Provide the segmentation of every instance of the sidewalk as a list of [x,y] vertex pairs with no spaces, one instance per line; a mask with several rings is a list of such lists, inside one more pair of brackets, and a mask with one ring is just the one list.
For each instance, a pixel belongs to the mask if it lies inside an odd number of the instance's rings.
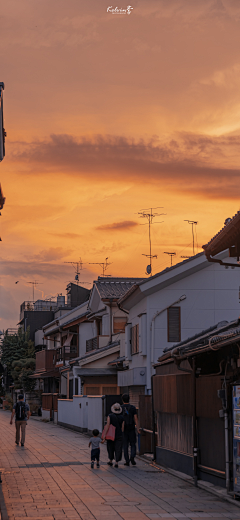
[[14,442],[15,427],[9,425],[10,412],[0,411],[1,456],[0,461],[3,482],[2,487],[8,514],[10,520],[60,520],[64,519],[101,520],[144,520],[162,518],[167,520],[202,519],[206,518],[240,520],[240,508],[211,495],[207,491],[196,488],[172,475],[150,465],[142,460],[137,461],[137,467],[125,467],[121,462],[118,469],[107,467],[107,454],[105,444],[101,449],[101,468],[92,470],[90,466],[90,451],[88,447],[89,437],[56,426],[51,423],[47,424],[30,419],[27,429],[25,448],[17,447]]

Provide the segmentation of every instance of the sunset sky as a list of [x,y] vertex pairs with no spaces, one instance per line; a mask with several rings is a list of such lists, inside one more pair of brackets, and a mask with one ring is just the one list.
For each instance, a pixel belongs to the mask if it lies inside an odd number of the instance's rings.
[[[35,299],[65,293],[66,283],[74,278],[74,268],[63,262],[82,260],[84,264],[81,279],[91,283],[102,271],[88,262],[103,262],[106,256],[112,264],[107,272],[114,276],[144,276],[147,260],[142,254],[148,254],[148,230],[144,220],[137,217],[141,208],[162,207],[158,211],[166,214],[156,219],[152,231],[152,252],[159,257],[153,261],[153,274],[170,265],[170,259],[163,251],[177,252],[174,263],[181,261],[181,255],[192,255],[191,227],[184,219],[198,220],[196,253],[222,227],[226,218],[235,214],[239,209],[240,107],[240,0],[135,0],[131,2],[98,0],[0,0],[0,81],[4,81],[4,117],[7,134],[5,159],[0,165],[0,180],[6,201],[0,221],[0,330],[16,326],[19,319],[19,306],[25,300],[32,300],[32,288],[28,281],[40,281]],[[126,8],[128,4],[134,7],[130,15],[118,15],[107,12],[108,6]]]

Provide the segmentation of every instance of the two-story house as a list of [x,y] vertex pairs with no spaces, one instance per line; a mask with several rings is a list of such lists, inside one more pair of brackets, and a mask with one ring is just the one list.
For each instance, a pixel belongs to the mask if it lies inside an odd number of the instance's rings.
[[[132,400],[137,404],[139,394],[151,394],[151,377],[155,372],[153,366],[162,354],[166,345],[170,347],[212,326],[221,322],[236,320],[239,316],[240,307],[239,292],[240,286],[239,267],[226,267],[217,263],[209,263],[202,252],[155,275],[148,279],[135,284],[118,302],[121,309],[128,313],[128,322],[125,329],[125,345],[124,362],[130,369],[118,373],[118,386],[128,388]],[[228,257],[228,252],[224,251],[215,257],[222,260]]]
[[[79,357],[75,359],[70,360],[69,377],[69,387],[74,389],[74,394],[83,394],[87,395],[116,394],[120,393],[120,389],[117,382],[117,375],[118,369],[122,369],[125,350],[125,327],[127,320],[127,313],[118,307],[118,300],[130,289],[137,283],[143,279],[135,278],[127,278],[99,277],[97,281],[94,281],[88,304],[88,313],[86,322],[79,325]],[[91,325],[91,332],[87,326],[87,320]],[[70,390],[69,395],[73,395]]]

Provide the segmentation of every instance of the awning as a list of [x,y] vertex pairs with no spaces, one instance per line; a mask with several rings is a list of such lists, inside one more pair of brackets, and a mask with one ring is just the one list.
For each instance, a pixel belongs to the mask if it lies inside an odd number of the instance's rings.
[[42,379],[50,377],[60,377],[60,373],[59,370],[52,370],[54,371],[49,371],[39,372],[28,377],[38,379]]
[[116,365],[120,364],[122,365],[125,360],[125,356],[121,357],[119,357],[114,360],[113,360],[109,362],[108,363],[109,366],[118,366]]
[[67,336],[67,338],[64,343],[63,346],[66,347],[70,347],[71,342],[73,335],[74,334],[69,333]]
[[90,376],[94,377],[97,376],[101,376],[116,375],[117,373],[116,369],[114,368],[88,368],[74,367],[74,369],[75,373],[79,376]]

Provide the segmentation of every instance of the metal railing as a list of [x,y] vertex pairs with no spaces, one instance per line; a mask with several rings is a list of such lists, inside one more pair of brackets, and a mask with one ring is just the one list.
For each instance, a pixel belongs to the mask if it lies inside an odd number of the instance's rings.
[[99,348],[99,336],[96,336],[96,337],[86,340],[86,352],[91,352],[89,351],[95,350]]

